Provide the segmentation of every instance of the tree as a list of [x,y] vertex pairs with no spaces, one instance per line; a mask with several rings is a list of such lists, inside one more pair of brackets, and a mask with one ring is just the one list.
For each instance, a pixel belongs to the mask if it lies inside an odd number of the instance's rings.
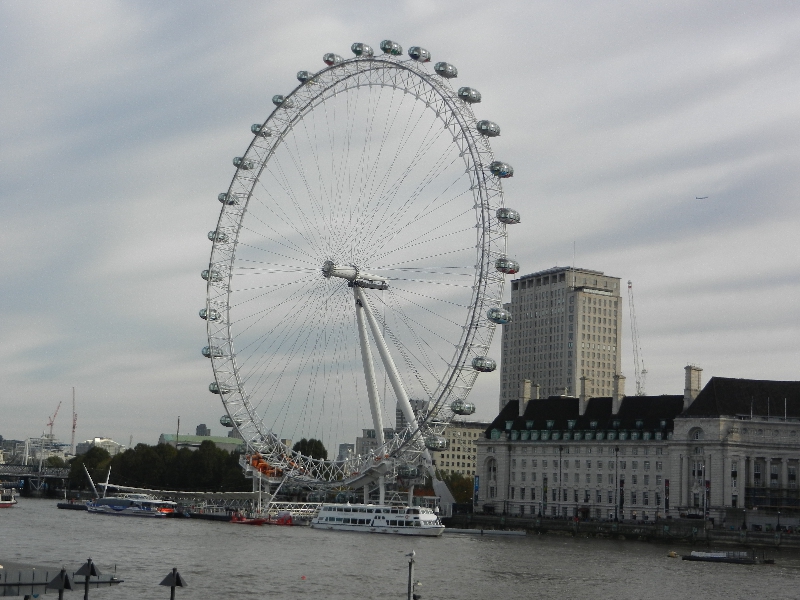
[[45,463],[47,467],[56,468],[65,468],[69,466],[67,462],[62,458],[58,456],[51,456],[47,458],[46,463]]
[[310,439],[302,438],[299,442],[295,443],[292,449],[306,456],[317,459],[322,459],[324,460],[328,458],[328,452],[321,441],[313,438]]
[[473,499],[474,481],[473,477],[454,472],[447,474],[440,473],[439,474],[440,479],[446,483],[456,502],[457,503],[471,503]]
[[108,451],[101,447],[94,446],[87,453],[78,456],[71,460],[69,478],[71,485],[77,486],[80,489],[84,489],[88,483],[84,470],[84,465],[95,482],[101,479],[105,482],[105,474],[111,462],[111,457]]

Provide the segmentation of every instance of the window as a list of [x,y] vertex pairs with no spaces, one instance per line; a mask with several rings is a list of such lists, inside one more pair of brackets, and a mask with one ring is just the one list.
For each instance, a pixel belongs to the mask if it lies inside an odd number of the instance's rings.
[[643,465],[644,471],[649,471],[650,469],[650,461],[644,461]]
[[633,505],[637,504],[637,493],[636,491],[632,491],[630,492],[631,504]]
[[633,470],[637,470],[638,468],[638,461],[632,461],[632,468]]
[[609,504],[613,504],[614,502],[614,495],[612,491],[608,491],[608,496],[607,494]]
[[520,488],[520,500],[525,500],[525,488],[523,487],[524,488]]
[[522,482],[526,481],[526,473],[524,472],[523,471],[520,475],[520,479]]
[[731,500],[731,505],[733,508],[737,508],[738,506],[738,495],[732,495]]
[[649,484],[649,475],[644,475],[644,479],[643,482],[645,486],[648,486]]
[[656,485],[659,486],[661,485],[662,481],[662,477],[661,475],[657,475],[656,478]]
[[620,468],[620,470],[626,470],[626,460],[625,462],[624,460],[619,462]]
[[642,492],[642,502],[644,506],[648,506],[649,504],[649,492],[644,491],[646,492]]
[[602,502],[602,493],[600,490],[596,490],[596,498],[595,500],[598,504]]
[[575,469],[579,469],[580,467],[580,460],[575,460]]
[[632,485],[637,485],[637,476],[638,475],[634,474],[632,476]]
[[591,482],[591,474],[587,473],[585,476],[585,482],[588,484],[592,483]]
[[591,469],[591,460],[587,460],[586,463],[586,467],[587,469]]
[[663,463],[660,461],[656,461],[656,471],[661,471]]

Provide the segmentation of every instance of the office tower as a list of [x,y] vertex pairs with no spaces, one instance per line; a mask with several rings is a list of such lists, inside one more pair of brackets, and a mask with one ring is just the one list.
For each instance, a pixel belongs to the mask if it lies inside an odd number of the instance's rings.
[[621,315],[620,279],[597,271],[567,267],[556,267],[523,276],[511,282],[511,302],[503,306],[512,313],[513,322],[503,327],[501,365],[500,409],[508,402],[519,398],[521,383],[526,379],[533,381],[533,398],[555,395],[577,396],[581,394],[581,378],[586,376],[585,393],[590,396],[611,396],[614,375],[620,373]]

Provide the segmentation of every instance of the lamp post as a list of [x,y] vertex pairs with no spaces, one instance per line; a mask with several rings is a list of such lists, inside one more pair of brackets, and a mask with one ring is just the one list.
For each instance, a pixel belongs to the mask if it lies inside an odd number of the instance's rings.
[[619,485],[619,478],[618,459],[619,447],[615,447],[615,477],[614,500],[615,506],[614,515],[614,519],[617,523],[619,519],[619,501],[618,497]]

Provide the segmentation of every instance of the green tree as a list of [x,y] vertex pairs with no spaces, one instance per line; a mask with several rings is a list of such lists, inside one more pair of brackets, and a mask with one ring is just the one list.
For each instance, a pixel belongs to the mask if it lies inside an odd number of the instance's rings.
[[305,456],[317,459],[328,459],[328,452],[321,441],[313,438],[309,439],[303,438],[300,441],[294,444],[293,450],[299,452]]
[[108,467],[111,462],[111,457],[108,451],[100,447],[92,447],[87,453],[75,457],[70,463],[70,472],[69,476],[70,484],[81,489],[90,488],[84,470],[84,465],[96,484],[99,480],[105,481],[105,477]]
[[446,483],[456,502],[459,503],[471,503],[473,499],[474,481],[473,477],[454,472],[447,474],[439,472],[439,478]]
[[45,463],[47,467],[56,468],[65,468],[70,465],[62,458],[58,456],[52,456],[48,457]]

